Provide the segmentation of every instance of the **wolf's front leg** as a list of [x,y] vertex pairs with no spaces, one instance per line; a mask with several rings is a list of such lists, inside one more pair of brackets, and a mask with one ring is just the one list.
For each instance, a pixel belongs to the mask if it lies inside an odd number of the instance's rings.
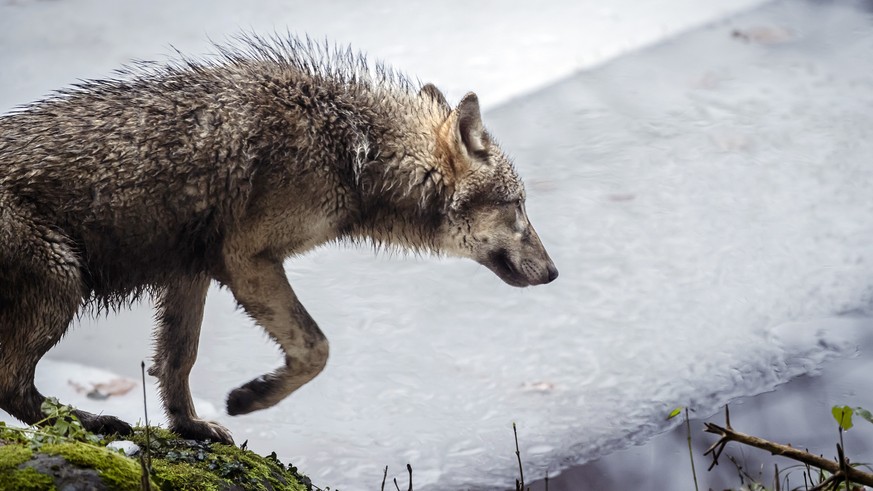
[[154,360],[154,366],[149,370],[150,374],[158,378],[160,394],[172,430],[185,438],[204,440],[233,444],[233,440],[229,431],[220,424],[199,419],[194,409],[189,386],[189,374],[196,360],[205,300],[210,279],[201,275],[197,277],[179,279],[164,288],[158,302],[158,327]]
[[328,344],[324,335],[299,301],[287,280],[281,261],[255,257],[227,263],[228,285],[238,302],[246,311],[281,347],[285,355],[285,364],[274,371],[252,380],[231,392],[228,397],[227,408],[229,414],[238,415],[273,406],[297,389],[311,380],[324,369],[328,356]]

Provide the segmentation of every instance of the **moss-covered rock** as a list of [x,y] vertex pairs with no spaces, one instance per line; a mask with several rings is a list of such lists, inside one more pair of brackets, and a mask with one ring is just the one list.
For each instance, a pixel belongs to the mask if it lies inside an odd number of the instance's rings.
[[55,489],[53,478],[41,474],[35,469],[21,465],[33,459],[33,452],[28,448],[17,444],[4,445],[0,440],[0,491]]
[[151,427],[148,446],[144,428],[138,428],[130,439],[140,447],[140,454],[130,458],[119,451],[105,448],[113,439],[81,441],[64,438],[34,438],[42,429],[23,431],[0,426],[0,491],[61,489],[73,483],[75,489],[138,490],[143,486],[143,462],[150,462],[149,483],[154,490],[226,490],[301,491],[314,489],[309,479],[299,474],[295,468],[284,466],[273,454],[265,458],[239,447],[185,440],[166,430]]

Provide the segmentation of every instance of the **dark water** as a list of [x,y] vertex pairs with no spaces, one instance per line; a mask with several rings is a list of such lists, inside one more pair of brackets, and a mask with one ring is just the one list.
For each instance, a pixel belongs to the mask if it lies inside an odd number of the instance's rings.
[[[873,371],[873,319],[848,317],[833,322],[829,329],[852,330],[858,332],[861,343],[854,347],[852,355],[828,363],[821,372],[796,378],[772,391],[751,397],[742,397],[730,403],[731,424],[737,431],[804,449],[827,458],[835,458],[839,432],[830,411],[834,405],[873,408],[873,393],[870,376]],[[580,466],[573,467],[550,479],[548,489],[554,491],[641,489],[662,490],[693,490],[693,476],[688,452],[686,426],[682,424],[643,445],[623,450]],[[774,465],[779,465],[782,489],[803,488],[803,469],[794,467],[796,462],[789,459],[771,456],[767,452],[735,443],[729,444],[719,460],[719,465],[708,471],[712,458],[702,456],[707,448],[717,440],[716,436],[703,431],[704,421],[724,425],[724,410],[705,418],[692,412],[690,421],[694,461],[700,489],[736,489],[753,479],[773,489]],[[853,462],[873,462],[873,425],[856,416],[854,428],[844,434],[847,455]],[[542,476],[529,476],[538,479],[529,486],[534,491],[546,489]]]

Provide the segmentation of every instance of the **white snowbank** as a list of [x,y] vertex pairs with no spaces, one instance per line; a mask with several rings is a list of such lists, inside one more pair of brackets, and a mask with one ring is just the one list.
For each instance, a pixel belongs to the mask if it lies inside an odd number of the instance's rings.
[[[59,361],[47,358],[42,360],[37,371],[36,384],[45,395],[56,397],[63,403],[94,413],[101,413],[114,415],[132,424],[145,421],[141,378],[122,377],[112,372],[78,363]],[[145,395],[148,406],[148,416],[150,424],[166,426],[166,422],[154,382],[147,381]],[[199,399],[195,399],[195,406],[202,417],[213,419],[220,413],[213,404]],[[0,421],[19,426],[20,422],[0,410]],[[108,387],[98,391],[101,395],[92,393],[95,386],[99,388]]]
[[308,2],[223,0],[194,2],[167,0],[140,1],[84,0],[53,2],[21,0],[0,5],[0,56],[4,69],[0,73],[0,110],[32,100],[80,78],[104,77],[112,70],[133,59],[160,59],[171,52],[170,45],[188,54],[210,52],[207,37],[219,42],[241,30],[292,32],[346,44],[442,88],[451,99],[458,100],[466,91],[476,91],[487,108],[617,55],[663,39],[690,28],[760,4],[764,0],[670,0],[651,2],[620,0],[606,3],[591,0],[543,2],[515,0],[499,2],[471,2],[467,1],[411,2],[400,0]]

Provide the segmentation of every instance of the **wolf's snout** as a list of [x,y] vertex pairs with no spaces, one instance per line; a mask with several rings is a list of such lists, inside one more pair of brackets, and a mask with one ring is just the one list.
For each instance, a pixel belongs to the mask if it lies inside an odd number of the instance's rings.
[[509,285],[519,287],[524,287],[545,284],[554,281],[558,276],[558,269],[546,254],[539,255],[521,256],[508,250],[502,249],[493,252],[479,262],[490,269]]
[[551,283],[553,281],[558,277],[559,273],[555,265],[550,258],[546,257],[543,265],[541,261],[535,277],[530,280],[530,285],[538,285]]
[[544,283],[550,283],[556,279],[559,275],[559,273],[556,267],[553,263],[550,262],[547,267],[547,281]]

